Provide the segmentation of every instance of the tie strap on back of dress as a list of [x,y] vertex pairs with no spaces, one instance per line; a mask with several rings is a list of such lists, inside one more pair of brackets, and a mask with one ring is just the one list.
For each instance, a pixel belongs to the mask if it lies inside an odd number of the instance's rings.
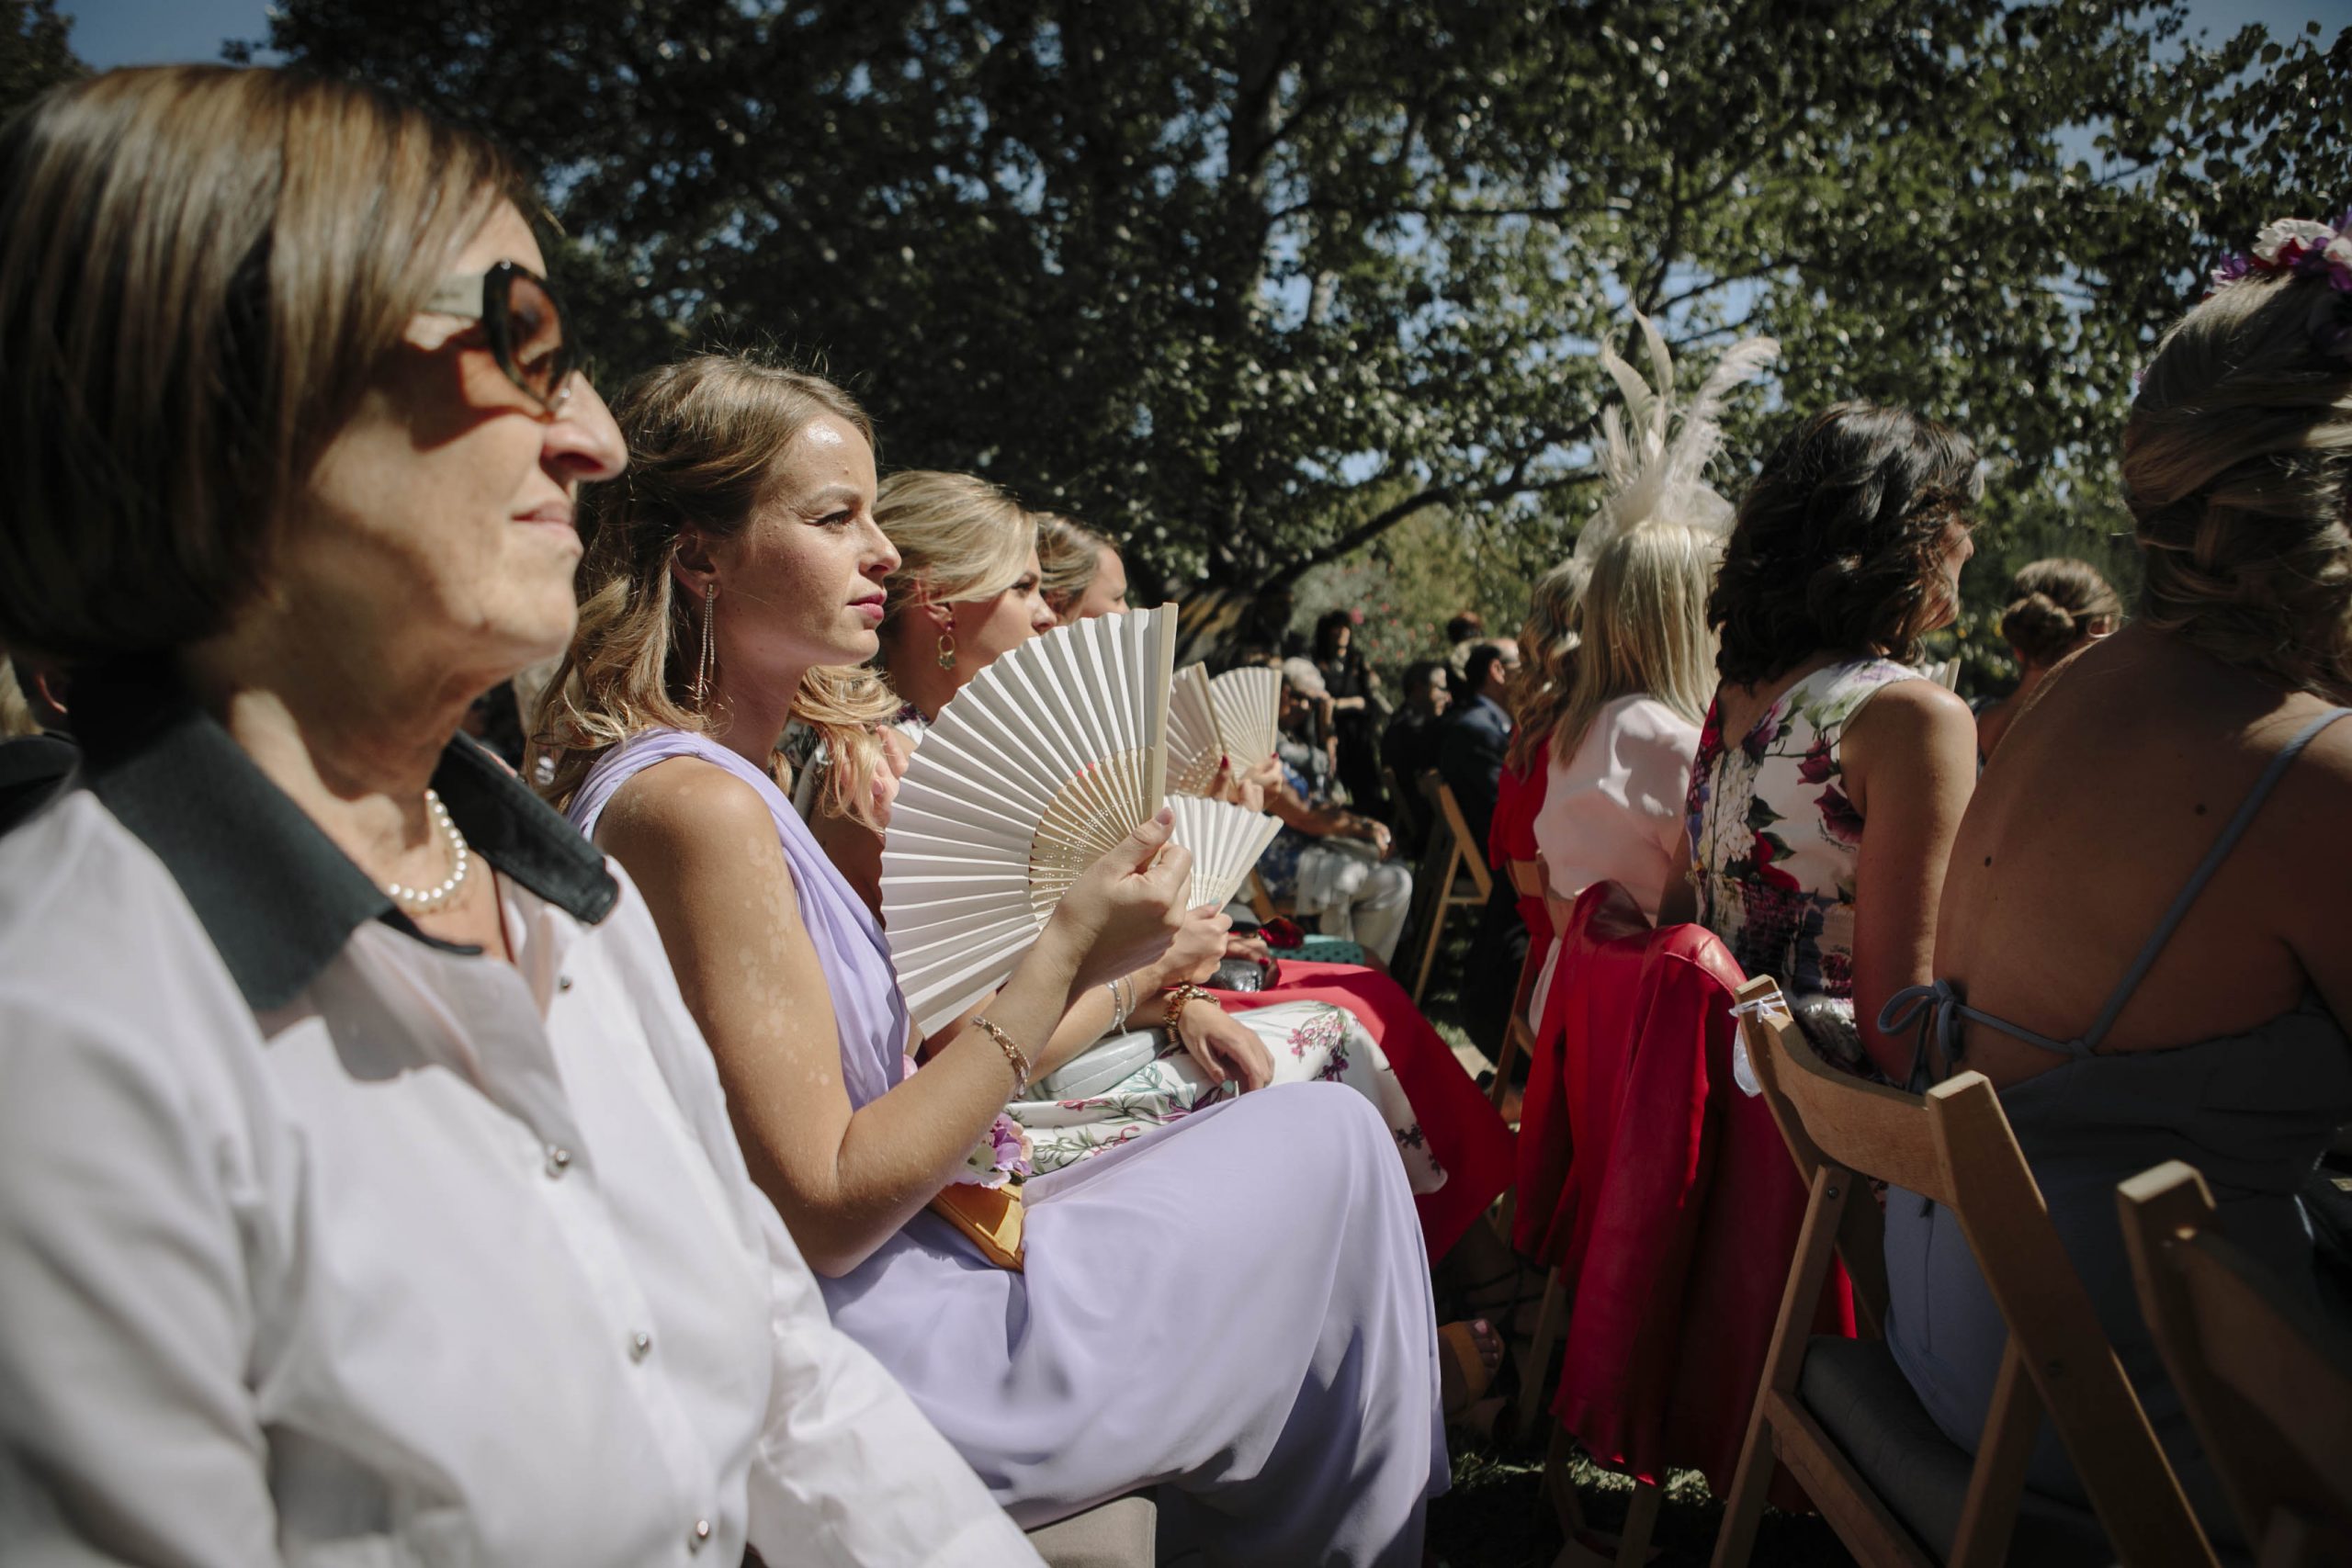
[[2054,1054],[2079,1060],[2094,1054],[2204,887],[2235,846],[2284,773],[2312,739],[2352,708],[2334,707],[2311,721],[2275,755],[2192,874],[2086,1034],[2071,1041],[2057,1041],[1966,1005],[1955,983],[1943,978],[1905,987],[1892,996],[1879,1015],[1878,1029],[1891,1035],[1916,1029],[1918,1038],[1905,1089],[1918,1093],[1927,1086],[1931,1038],[1942,1056],[1947,1074],[1960,1068],[1963,1043],[1963,1021],[1978,1022]]

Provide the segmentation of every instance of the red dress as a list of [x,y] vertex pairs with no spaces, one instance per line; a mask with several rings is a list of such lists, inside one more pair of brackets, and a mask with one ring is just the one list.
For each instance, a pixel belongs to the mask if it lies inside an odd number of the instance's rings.
[[1443,1187],[1415,1198],[1428,1254],[1433,1261],[1447,1253],[1513,1179],[1513,1136],[1507,1125],[1403,987],[1386,975],[1361,965],[1283,960],[1280,962],[1276,986],[1256,992],[1216,991],[1217,1001],[1234,1013],[1286,1001],[1317,1000],[1340,1007],[1356,1018],[1384,1051],[1414,1111],[1432,1159],[1448,1174]]

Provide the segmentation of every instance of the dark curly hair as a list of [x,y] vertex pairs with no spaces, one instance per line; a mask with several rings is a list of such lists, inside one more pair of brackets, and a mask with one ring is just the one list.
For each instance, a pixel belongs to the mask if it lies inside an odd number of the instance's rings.
[[1975,449],[1964,436],[1940,423],[1899,409],[1843,402],[1808,419],[1776,446],[1740,505],[1708,610],[1709,625],[1721,632],[1718,671],[1724,682],[1751,685],[1770,679],[1822,649],[1876,651],[1902,661],[1915,660],[1937,587],[1944,536],[1949,525],[1969,525],[1965,509],[1982,493]]

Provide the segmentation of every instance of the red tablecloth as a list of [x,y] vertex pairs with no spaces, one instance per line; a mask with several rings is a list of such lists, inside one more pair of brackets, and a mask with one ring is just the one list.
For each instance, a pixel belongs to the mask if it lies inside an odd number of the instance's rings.
[[1443,1187],[1415,1198],[1428,1251],[1432,1261],[1445,1255],[1512,1179],[1514,1138],[1506,1123],[1400,985],[1388,976],[1360,965],[1283,960],[1277,987],[1256,992],[1214,992],[1220,1003],[1234,1012],[1283,1001],[1319,1000],[1341,1007],[1353,1015],[1382,1047],[1419,1121],[1431,1156],[1449,1176]]

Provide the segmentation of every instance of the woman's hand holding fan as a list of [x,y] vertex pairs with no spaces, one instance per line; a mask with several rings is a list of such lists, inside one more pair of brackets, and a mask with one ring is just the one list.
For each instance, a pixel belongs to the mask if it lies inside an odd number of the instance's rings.
[[1038,943],[1060,943],[1077,967],[1073,991],[1082,990],[1159,963],[1186,921],[1193,861],[1190,851],[1171,841],[1174,814],[1166,807],[1141,822],[1073,882],[1046,923]]
[[1170,947],[1158,963],[1136,975],[1138,996],[1181,983],[1205,984],[1224,957],[1231,920],[1221,906],[1204,904],[1190,908]]

